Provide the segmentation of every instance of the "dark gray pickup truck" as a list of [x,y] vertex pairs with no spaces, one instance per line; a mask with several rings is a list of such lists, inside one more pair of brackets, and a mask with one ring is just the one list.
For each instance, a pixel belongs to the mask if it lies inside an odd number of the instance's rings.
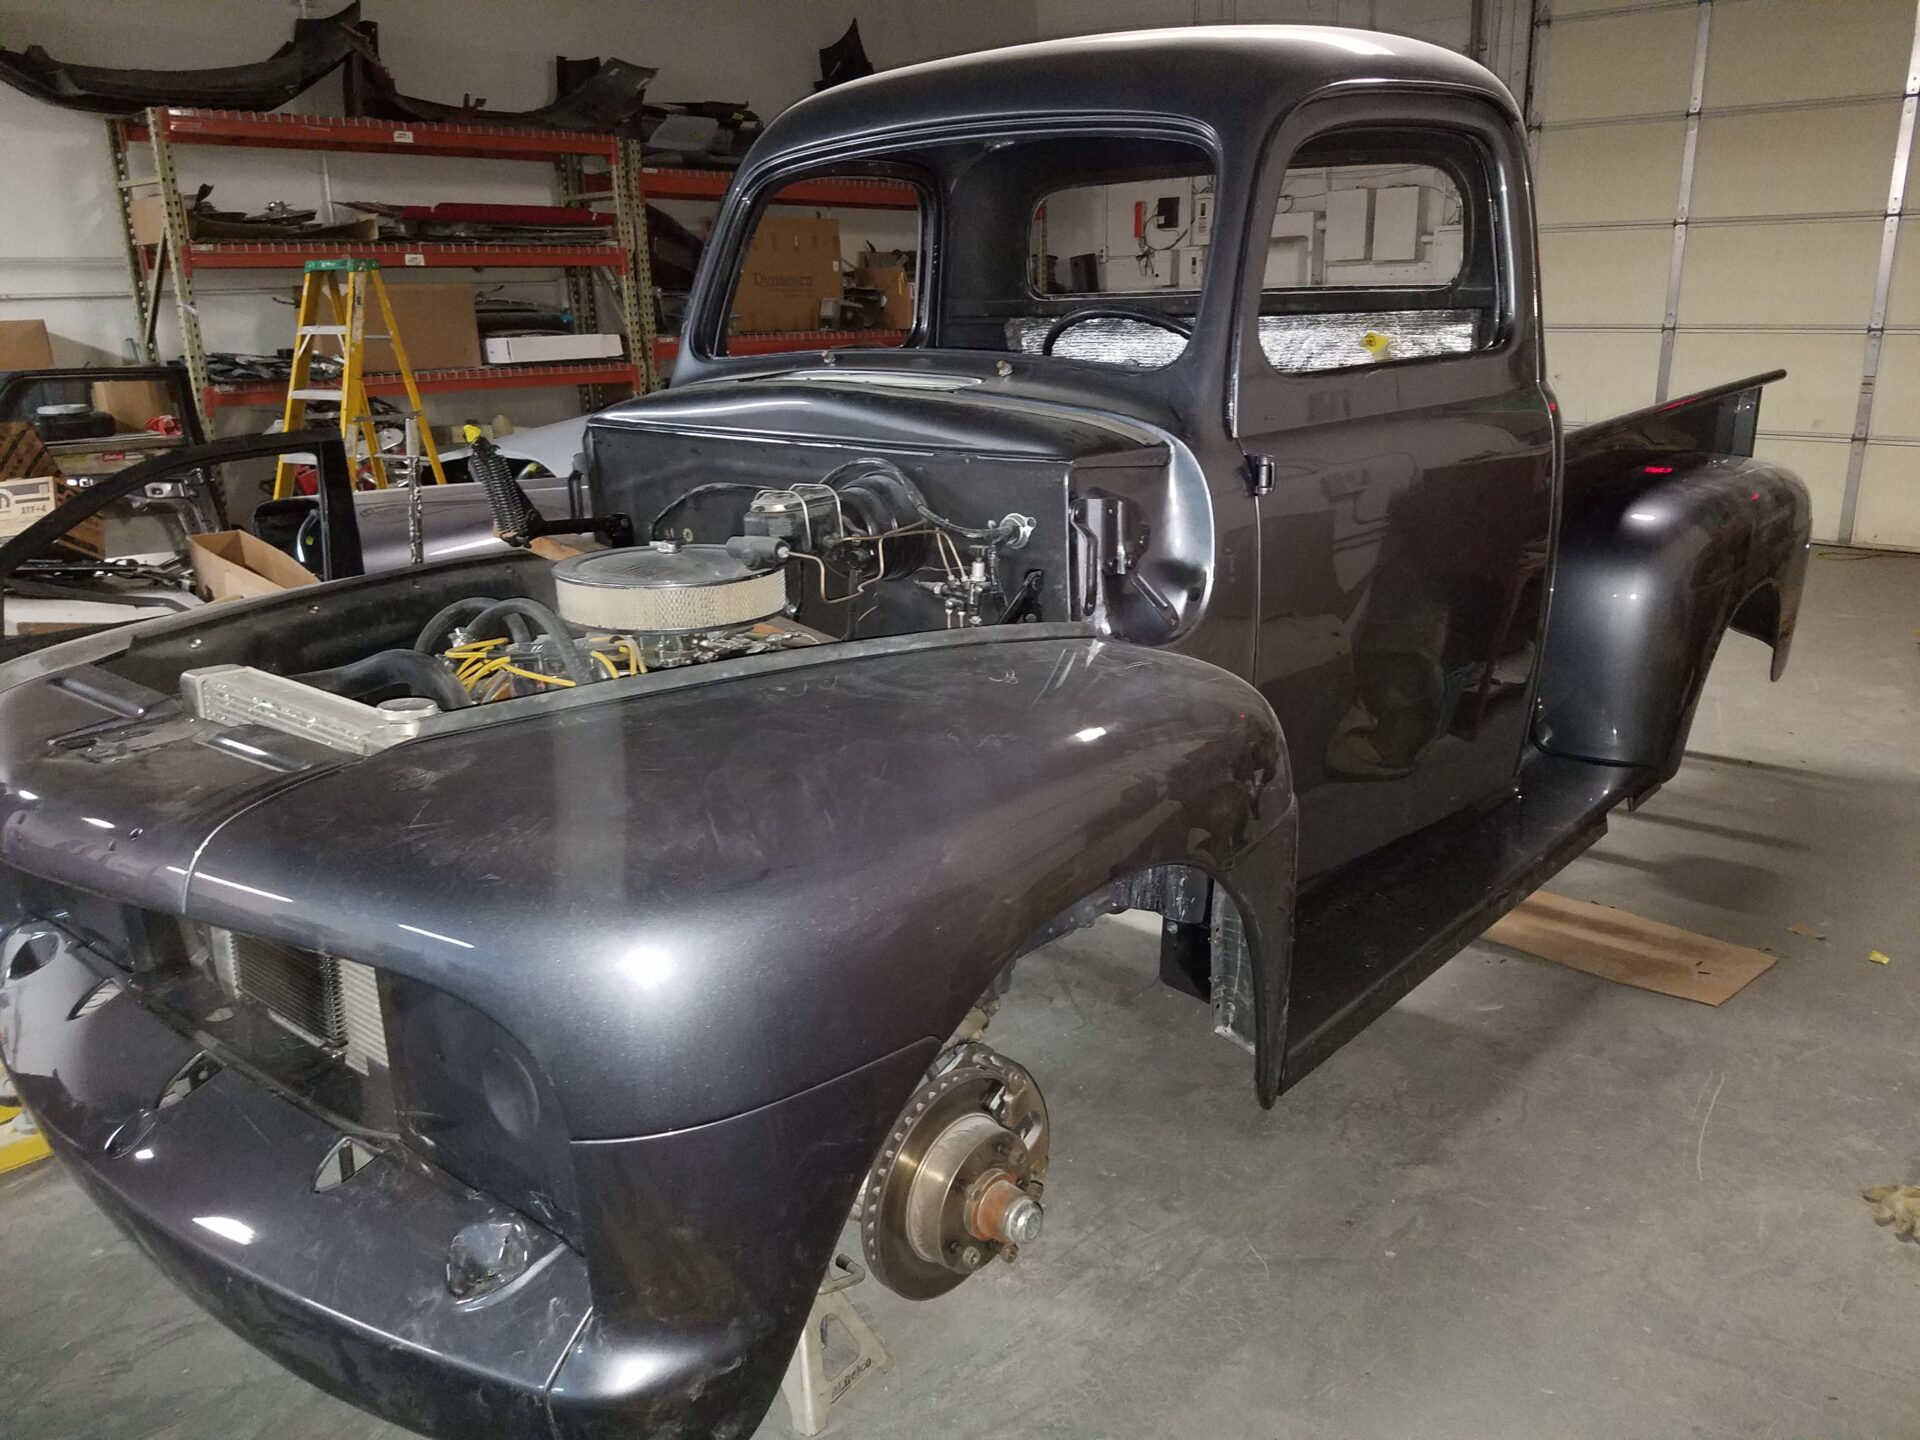
[[[1035,1243],[1048,1205],[1045,1056],[1001,1057],[981,1036],[1022,955],[1097,914],[1135,907],[1163,916],[1162,978],[1195,997],[1195,1046],[1213,1029],[1249,1047],[1258,1102],[1274,1101],[1676,771],[1708,665],[1729,628],[1787,652],[1802,585],[1809,507],[1797,480],[1750,455],[1761,377],[1567,434],[1545,380],[1525,136],[1509,94],[1483,69],[1439,48],[1361,31],[1243,27],[1089,37],[913,67],[823,91],[769,125],[730,190],[698,272],[674,385],[591,420],[575,528],[609,540],[557,561],[522,548],[370,575],[82,638],[0,668],[4,1062],[69,1169],[182,1288],[308,1380],[436,1436],[743,1436],[764,1414],[850,1216],[877,1279],[926,1298]],[[787,187],[827,182],[914,197],[918,267],[904,342],[768,355],[738,331],[752,236]],[[485,453],[475,462],[506,535],[545,530]]]

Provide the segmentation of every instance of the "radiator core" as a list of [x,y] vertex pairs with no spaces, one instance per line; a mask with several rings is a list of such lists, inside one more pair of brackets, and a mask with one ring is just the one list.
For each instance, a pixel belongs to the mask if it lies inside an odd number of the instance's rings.
[[335,1052],[348,1067],[363,1076],[388,1067],[388,1052],[377,975],[370,967],[303,948],[215,927],[209,933],[215,972],[230,992],[261,1007],[275,1022],[314,1046]]

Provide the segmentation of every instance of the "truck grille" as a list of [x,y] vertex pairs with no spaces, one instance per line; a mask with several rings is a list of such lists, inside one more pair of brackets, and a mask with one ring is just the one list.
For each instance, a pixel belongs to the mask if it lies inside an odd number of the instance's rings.
[[260,1006],[274,1021],[308,1043],[335,1053],[348,1068],[363,1076],[389,1068],[384,1019],[376,974],[367,966],[309,950],[212,926],[208,936],[216,975],[231,994]]

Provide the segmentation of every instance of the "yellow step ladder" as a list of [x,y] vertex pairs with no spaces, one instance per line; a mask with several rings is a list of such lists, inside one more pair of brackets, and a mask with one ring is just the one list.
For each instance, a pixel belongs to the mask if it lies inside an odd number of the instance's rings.
[[48,1157],[50,1152],[45,1138],[38,1130],[32,1118],[21,1105],[4,1068],[0,1068],[0,1175]]
[[[377,260],[342,258],[306,262],[298,310],[289,385],[282,420],[284,433],[305,428],[308,403],[319,401],[339,404],[339,425],[354,483],[386,488],[389,476],[366,389],[365,348],[367,340],[384,338],[390,343],[409,404],[407,415],[413,422],[434,483],[447,483],[420,397]],[[314,385],[310,379],[316,339],[330,336],[339,339],[343,372],[338,389]],[[282,456],[276,467],[274,499],[294,496],[297,461]],[[369,297],[377,302],[385,334],[368,335],[366,325]],[[323,302],[332,322],[320,322]]]

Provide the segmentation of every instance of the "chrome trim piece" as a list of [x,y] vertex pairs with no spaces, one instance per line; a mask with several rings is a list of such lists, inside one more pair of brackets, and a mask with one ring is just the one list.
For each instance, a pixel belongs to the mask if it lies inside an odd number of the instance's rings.
[[356,755],[368,756],[441,727],[449,714],[438,710],[386,710],[322,690],[296,680],[247,666],[221,665],[181,673],[181,697],[190,714],[216,724],[235,725],[257,724]]

